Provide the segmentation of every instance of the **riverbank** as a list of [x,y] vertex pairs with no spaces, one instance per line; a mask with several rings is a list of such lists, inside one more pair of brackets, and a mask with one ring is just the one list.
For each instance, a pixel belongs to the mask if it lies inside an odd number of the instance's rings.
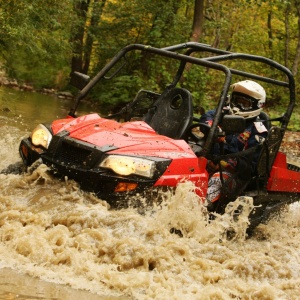
[[24,83],[19,83],[17,80],[8,78],[0,75],[0,86],[2,86],[20,91],[31,92],[35,92],[43,94],[51,95],[56,96],[59,98],[66,99],[73,99],[74,95],[69,91],[59,91],[53,88],[46,88],[36,89],[31,85]]

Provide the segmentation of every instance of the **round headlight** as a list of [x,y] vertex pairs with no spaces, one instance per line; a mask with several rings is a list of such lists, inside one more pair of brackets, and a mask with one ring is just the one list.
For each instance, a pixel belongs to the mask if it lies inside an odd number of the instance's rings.
[[52,134],[50,132],[43,124],[39,124],[32,132],[31,137],[32,143],[36,146],[41,146],[47,149],[50,143],[52,138]]

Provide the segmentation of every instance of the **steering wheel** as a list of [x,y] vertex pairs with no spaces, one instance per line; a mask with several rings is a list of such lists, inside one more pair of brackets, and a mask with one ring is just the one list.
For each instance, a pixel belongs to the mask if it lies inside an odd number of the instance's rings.
[[[189,141],[196,144],[198,146],[203,147],[206,140],[211,127],[207,124],[203,123],[197,123],[193,124],[188,128],[187,135]],[[198,128],[198,130],[195,130],[195,128]]]

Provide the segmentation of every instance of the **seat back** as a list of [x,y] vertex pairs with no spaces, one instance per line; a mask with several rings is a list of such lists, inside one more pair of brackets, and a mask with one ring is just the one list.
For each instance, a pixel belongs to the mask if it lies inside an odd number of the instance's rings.
[[152,91],[142,90],[140,90],[133,101],[127,105],[125,121],[128,121],[139,120],[143,119],[145,115],[154,104],[157,100],[159,97],[161,95]]
[[149,124],[158,134],[167,136],[174,139],[184,139],[186,134],[187,128],[192,124],[193,116],[193,112],[192,97],[189,91],[185,89],[181,88],[172,88],[168,89],[161,94],[157,100],[144,117],[143,120]]
[[263,148],[261,152],[257,166],[257,170],[258,178],[263,179],[265,184],[267,182],[270,172],[278,151],[280,147],[283,136],[283,131],[280,127],[276,126],[272,126],[268,132],[268,136],[265,142],[264,143]]

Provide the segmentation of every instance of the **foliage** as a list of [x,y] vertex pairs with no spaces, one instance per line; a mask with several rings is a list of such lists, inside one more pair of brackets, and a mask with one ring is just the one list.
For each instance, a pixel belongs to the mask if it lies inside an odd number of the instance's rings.
[[[133,91],[139,90],[138,86],[140,85],[139,77],[126,75],[118,76],[116,80],[108,81],[102,85],[103,90],[99,91],[96,88],[91,96],[94,102],[98,102],[99,109],[102,113],[106,115],[110,113],[114,113],[121,109],[124,105],[133,99],[135,95]],[[128,88],[124,89],[124,86]]]
[[[91,76],[95,75],[101,67],[123,47],[132,43],[148,44],[159,48],[191,40],[195,0],[155,0],[59,0],[0,0],[0,63],[5,67],[7,74],[21,81],[29,82],[37,87],[47,87],[66,88],[70,71],[75,69],[72,64],[76,61]],[[269,57],[293,70],[296,80],[299,81],[298,67],[300,55],[300,22],[300,4],[295,0],[243,0],[223,1],[205,1],[203,29],[200,42],[231,51],[249,53]],[[164,70],[154,63],[141,74],[132,74],[132,70],[139,66],[143,68],[143,57],[129,58],[125,73],[114,84],[107,82],[107,89],[99,91],[91,97],[110,110],[113,105],[122,103],[133,98],[135,88],[146,86],[157,91],[167,84],[169,79],[161,80],[160,74],[164,74],[174,66],[167,66]],[[197,70],[191,69],[180,84],[191,91],[198,104],[206,108],[214,104],[218,100],[214,92],[219,81],[213,77],[213,73],[203,72],[201,82],[196,82],[193,76]],[[284,97],[275,90],[270,96],[271,100]],[[248,68],[255,67],[257,72],[261,74],[269,72],[248,63]],[[300,92],[300,87],[297,86],[297,96]],[[139,80],[137,75],[142,75]],[[293,124],[298,123],[294,119]]]
[[22,81],[28,81],[38,86],[45,85],[55,85],[56,75],[64,70],[68,64],[68,60],[70,55],[70,50],[68,41],[70,28],[68,16],[70,12],[70,4],[68,1],[32,0],[19,0],[17,1],[1,1],[0,12],[0,17],[3,25],[0,30],[0,58],[4,63],[8,75]]

